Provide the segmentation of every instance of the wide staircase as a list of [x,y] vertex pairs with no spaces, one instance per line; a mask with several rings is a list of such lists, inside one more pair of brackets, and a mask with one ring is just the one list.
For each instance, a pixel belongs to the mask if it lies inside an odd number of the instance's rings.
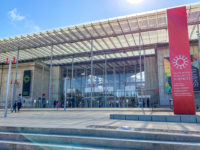
[[90,128],[86,129],[60,128],[46,128],[8,127],[0,127],[0,150],[64,150],[71,149],[75,150],[102,149],[121,149],[126,150],[130,149],[135,150],[200,150],[200,133],[183,133],[173,132],[141,131],[128,131],[117,129],[98,129]]

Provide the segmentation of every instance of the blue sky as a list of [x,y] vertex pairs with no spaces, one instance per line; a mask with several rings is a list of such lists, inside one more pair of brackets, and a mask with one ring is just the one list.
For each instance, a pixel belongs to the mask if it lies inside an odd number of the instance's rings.
[[140,0],[143,2],[135,4],[128,3],[129,0],[0,0],[0,38],[8,37],[18,35],[36,32],[62,27],[94,21],[104,19],[131,14],[148,11],[169,7],[186,4],[192,3],[199,2],[199,0]]

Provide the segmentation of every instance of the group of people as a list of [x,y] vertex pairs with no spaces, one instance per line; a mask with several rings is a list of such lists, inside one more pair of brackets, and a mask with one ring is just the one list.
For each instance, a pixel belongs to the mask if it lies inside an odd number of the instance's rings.
[[57,108],[57,111],[60,106],[61,108],[61,103],[58,101],[54,100],[54,108]]
[[15,111],[15,113],[18,109],[18,113],[19,112],[22,106],[22,98],[20,93],[18,97],[17,96],[17,101],[14,102],[12,112]]
[[142,98],[144,99],[140,99],[139,98],[138,107],[143,107],[143,109],[146,105],[149,109],[150,105],[150,99],[148,98],[146,99]]

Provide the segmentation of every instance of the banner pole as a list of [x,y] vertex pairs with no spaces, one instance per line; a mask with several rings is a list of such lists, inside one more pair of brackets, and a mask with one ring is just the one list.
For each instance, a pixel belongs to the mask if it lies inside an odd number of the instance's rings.
[[18,66],[19,54],[19,50],[18,48],[16,62],[16,66],[15,79],[13,83],[12,90],[13,88],[12,95],[11,104],[10,107],[12,113],[12,108],[13,106],[16,93],[16,86],[18,71]]
[[9,62],[9,68],[8,75],[7,88],[6,98],[5,102],[5,106],[4,117],[7,117],[7,113],[8,103],[8,99],[10,84],[11,72],[12,60],[10,57]]

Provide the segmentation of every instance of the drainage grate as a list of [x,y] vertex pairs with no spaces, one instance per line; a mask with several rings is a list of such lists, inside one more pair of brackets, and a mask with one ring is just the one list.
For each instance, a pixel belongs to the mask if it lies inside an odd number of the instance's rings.
[[120,127],[115,126],[111,126],[97,125],[90,125],[86,127],[89,128],[97,128],[110,129],[116,129]]

